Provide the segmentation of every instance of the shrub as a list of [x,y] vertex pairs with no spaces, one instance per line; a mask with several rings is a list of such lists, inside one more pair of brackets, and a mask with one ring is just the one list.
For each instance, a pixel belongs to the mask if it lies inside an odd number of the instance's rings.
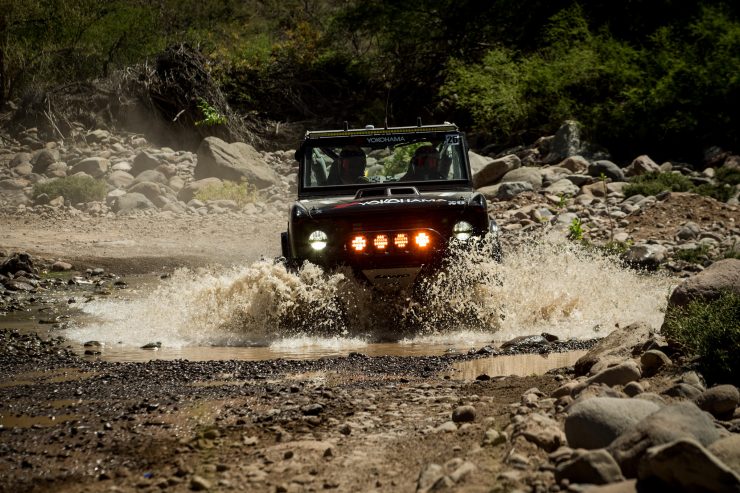
[[699,367],[709,382],[740,384],[740,372],[736,368],[736,364],[740,359],[740,294],[725,291],[718,299],[710,301],[694,300],[685,307],[668,309],[662,331],[664,336],[681,347],[688,356],[695,356],[699,358]]
[[36,198],[44,193],[51,198],[62,196],[73,204],[95,201],[100,201],[105,198],[107,191],[107,184],[103,181],[84,176],[73,176],[44,182],[36,183],[33,188],[33,197]]
[[204,202],[211,200],[232,200],[236,202],[238,206],[242,207],[248,203],[252,203],[258,201],[259,197],[259,193],[255,187],[245,181],[238,183],[229,181],[225,181],[221,184],[216,184],[207,186],[203,188],[196,193],[195,198]]
[[680,174],[672,173],[650,173],[633,178],[632,182],[624,188],[624,195],[627,197],[640,194],[645,196],[656,195],[661,192],[665,191],[684,192],[693,190],[694,187],[690,179]]
[[709,245],[700,245],[695,248],[691,249],[678,249],[674,255],[674,258],[688,262],[693,263],[698,263],[704,260],[707,255],[709,251]]

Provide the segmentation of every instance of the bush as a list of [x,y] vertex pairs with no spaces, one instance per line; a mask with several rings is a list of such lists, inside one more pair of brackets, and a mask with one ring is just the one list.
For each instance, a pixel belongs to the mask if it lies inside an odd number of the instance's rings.
[[740,371],[735,367],[740,358],[740,295],[733,292],[724,292],[718,299],[711,301],[693,301],[685,307],[669,309],[662,330],[664,336],[681,347],[688,356],[698,356],[700,368],[707,380],[713,383],[725,383],[740,384]]
[[691,263],[699,263],[706,259],[709,251],[709,245],[701,245],[697,247],[690,249],[680,249],[675,252],[674,258],[685,261]]
[[255,186],[251,185],[245,181],[240,183],[225,181],[221,184],[216,184],[207,186],[198,191],[195,196],[196,199],[205,202],[211,200],[232,200],[236,202],[238,206],[242,207],[248,203],[253,203],[259,200],[259,193]]
[[73,204],[95,201],[101,201],[105,198],[107,191],[107,184],[103,181],[84,176],[73,176],[35,184],[33,188],[33,195],[34,199],[43,194],[48,195],[51,199],[62,196]]
[[645,196],[656,195],[661,192],[665,191],[684,192],[693,190],[694,187],[690,179],[680,174],[670,173],[650,173],[634,178],[632,182],[624,188],[624,195],[627,197],[640,194]]

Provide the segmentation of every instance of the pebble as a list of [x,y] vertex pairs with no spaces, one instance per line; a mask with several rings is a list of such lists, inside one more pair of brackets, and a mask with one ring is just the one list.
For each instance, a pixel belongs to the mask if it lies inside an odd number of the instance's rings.
[[476,411],[475,407],[468,405],[459,406],[453,410],[452,415],[452,420],[454,423],[469,422],[473,422],[476,418]]

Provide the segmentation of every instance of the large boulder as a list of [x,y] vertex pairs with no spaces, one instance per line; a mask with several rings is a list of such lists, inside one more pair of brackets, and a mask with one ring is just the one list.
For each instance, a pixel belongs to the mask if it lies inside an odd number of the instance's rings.
[[581,138],[581,134],[582,126],[576,121],[568,120],[558,129],[550,145],[550,152],[542,161],[549,163],[559,162],[571,156],[577,155],[580,153],[583,146]]
[[506,182],[488,186],[479,189],[479,192],[485,196],[488,200],[510,200],[517,195],[524,192],[533,191],[532,185],[527,182]]
[[664,491],[706,492],[721,493],[735,493],[740,492],[740,476],[694,439],[683,438],[666,444],[650,448],[639,465],[638,472],[638,477],[641,482],[648,482]]
[[602,484],[607,484],[622,480],[624,479],[618,465],[612,456],[603,449],[585,451],[579,450],[575,451],[572,458],[558,465],[556,469],[556,479],[559,481],[566,479],[573,483]]
[[712,264],[703,271],[689,278],[677,287],[670,296],[668,307],[682,307],[688,304],[693,300],[699,300],[710,301],[718,298],[723,290],[733,291],[740,295],[740,259],[723,259]]
[[109,175],[107,179],[108,184],[116,188],[126,188],[130,186],[134,181],[134,177],[130,174],[124,171],[116,170]]
[[636,322],[625,327],[616,329],[607,336],[602,339],[583,356],[576,361],[575,366],[576,375],[583,375],[587,374],[594,364],[600,360],[610,357],[629,357],[638,349],[642,347],[645,341],[651,338],[653,331],[652,327],[643,322]]
[[684,438],[694,439],[702,445],[706,446],[726,436],[728,432],[722,432],[716,428],[710,415],[700,410],[694,403],[685,401],[667,406],[646,417],[613,441],[608,447],[610,452],[620,465],[623,473],[626,477],[637,477],[638,465],[650,447],[666,444]]
[[571,156],[565,159],[556,166],[570,170],[573,173],[579,174],[583,174],[587,172],[589,165],[589,161],[585,158],[576,154],[575,156]]
[[740,475],[740,434],[733,434],[729,436],[716,441],[709,445],[708,450],[734,471]]
[[244,180],[260,189],[281,183],[280,176],[268,166],[258,151],[248,144],[239,142],[230,144],[216,137],[207,137],[201,143],[197,152],[198,159],[194,174],[196,180],[212,177],[238,182]]
[[33,172],[38,173],[44,173],[49,165],[60,160],[60,156],[59,151],[55,149],[50,149],[44,148],[36,151],[31,159],[31,163],[33,166]]
[[484,156],[476,153],[472,151],[468,151],[468,156],[472,173],[474,175],[477,173],[487,165],[495,159],[488,156]]
[[500,179],[507,173],[521,166],[521,161],[518,156],[511,154],[488,162],[477,171],[473,170],[473,183],[476,188],[479,188],[496,183]]
[[568,179],[564,178],[553,183],[544,189],[543,191],[549,194],[560,196],[576,196],[580,191],[580,187],[576,185]]
[[564,423],[564,427],[567,440],[569,446],[575,448],[596,449],[608,446],[616,438],[646,417],[659,410],[660,406],[650,401],[639,399],[629,399],[609,397],[593,397],[575,402],[570,408]]
[[634,159],[631,164],[624,169],[624,174],[629,177],[638,176],[649,173],[656,173],[660,172],[660,166],[656,163],[647,155],[641,155]]
[[501,179],[501,183],[520,182],[524,182],[528,183],[532,186],[532,190],[537,191],[541,189],[543,180],[542,173],[540,169],[532,167],[523,167],[507,172]]

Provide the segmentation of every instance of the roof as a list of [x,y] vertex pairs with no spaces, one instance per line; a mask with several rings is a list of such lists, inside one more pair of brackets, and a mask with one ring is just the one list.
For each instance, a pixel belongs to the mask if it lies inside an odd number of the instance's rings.
[[400,127],[376,128],[371,126],[361,129],[329,130],[306,131],[305,140],[314,139],[343,137],[366,136],[396,134],[425,133],[459,131],[458,127],[454,124],[445,122],[444,124],[436,125],[423,125]]

